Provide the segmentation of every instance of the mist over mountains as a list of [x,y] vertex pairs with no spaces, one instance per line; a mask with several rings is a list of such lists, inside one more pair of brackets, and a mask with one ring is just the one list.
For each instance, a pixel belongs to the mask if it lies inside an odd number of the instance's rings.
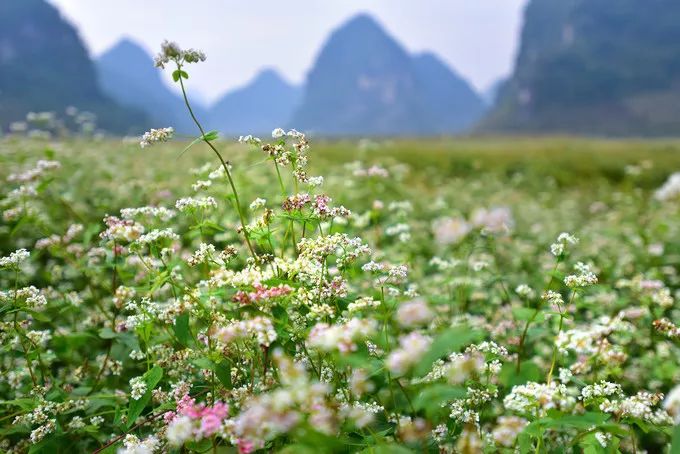
[[[321,136],[350,136],[447,135],[470,132],[491,133],[564,133],[614,135],[680,135],[680,21],[680,3],[673,0],[530,0],[525,11],[520,47],[512,75],[481,95],[437,55],[427,52],[412,55],[373,18],[361,13],[334,29],[322,45],[302,86],[294,84],[266,66],[243,86],[230,90],[209,107],[194,102],[195,110],[207,127],[230,135],[267,133],[276,127],[294,127]],[[52,111],[61,115],[68,105],[97,114],[99,127],[116,134],[136,134],[150,127],[174,126],[180,133],[195,135],[196,130],[185,110],[183,100],[153,65],[151,54],[133,40],[126,37],[93,61],[74,27],[44,0],[3,0],[0,4],[0,131],[29,112]]]
[[[467,82],[457,75],[435,55],[430,52],[411,56],[369,16],[359,15],[336,30],[323,47],[303,87],[293,85],[272,69],[264,69],[243,86],[228,92],[212,105],[198,112],[210,129],[216,129],[229,134],[269,132],[276,127],[294,127],[321,135],[412,135],[453,134],[472,126],[484,111],[484,103]],[[194,131],[195,127],[187,121],[182,100],[165,86],[149,55],[138,45],[125,39],[97,59],[99,78],[106,93],[124,105],[142,109],[158,124],[171,124],[181,131]],[[177,118],[177,112],[186,119]]]

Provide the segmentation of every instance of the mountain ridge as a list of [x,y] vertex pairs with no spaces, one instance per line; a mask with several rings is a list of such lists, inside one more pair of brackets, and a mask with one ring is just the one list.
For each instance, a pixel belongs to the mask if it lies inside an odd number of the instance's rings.
[[680,132],[680,49],[676,44],[680,38],[680,3],[670,0],[651,0],[643,5],[635,0],[620,0],[613,5],[605,0],[566,0],[559,2],[548,0],[531,0],[525,10],[520,47],[513,74],[501,90],[496,105],[480,125],[480,131],[493,133],[524,132],[567,133],[628,136],[633,135],[673,135]]
[[[470,86],[438,58],[412,56],[369,15],[359,14],[337,27],[326,40],[307,76],[303,99],[291,122],[295,127],[325,135],[425,135],[458,133],[473,124],[483,110],[483,102]],[[432,94],[431,86],[435,85],[443,72],[448,80],[463,88],[463,92],[450,91],[443,97]]]
[[0,5],[0,98],[0,128],[11,122],[21,120],[31,111],[44,111],[63,112],[69,105],[95,113],[98,125],[114,132],[123,133],[139,132],[148,122],[141,111],[120,107],[100,89],[92,61],[75,27],[66,20],[55,7],[43,0],[4,0]]

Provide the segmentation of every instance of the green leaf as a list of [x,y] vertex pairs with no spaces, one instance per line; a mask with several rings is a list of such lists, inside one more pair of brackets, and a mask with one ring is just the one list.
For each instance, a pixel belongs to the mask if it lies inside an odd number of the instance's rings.
[[680,454],[680,425],[676,425],[673,430],[672,440],[671,445],[670,454]]
[[190,330],[189,325],[189,313],[188,312],[179,315],[175,320],[174,329],[175,334],[181,344],[185,346],[189,346],[189,342],[191,338]]
[[174,82],[178,82],[181,78],[187,79],[189,78],[188,73],[182,70],[178,69],[172,73],[172,77]]
[[99,330],[99,337],[103,339],[112,339],[116,337],[118,335],[112,329],[108,327],[104,327]]
[[512,309],[512,312],[515,319],[521,321],[526,321],[530,320],[535,317],[534,322],[541,322],[544,318],[542,313],[536,314],[536,309],[525,307],[517,307]]
[[433,363],[438,359],[455,351],[479,338],[480,333],[465,326],[458,326],[445,331],[434,340],[429,350],[415,368],[415,374],[419,376],[427,374],[431,369]]
[[509,388],[513,386],[520,385],[532,381],[539,381],[542,376],[542,371],[535,363],[530,360],[521,362],[520,367],[520,371],[518,374],[516,368],[516,363],[513,362],[504,364],[499,376],[501,384]]
[[227,360],[223,360],[223,361],[214,365],[214,370],[217,377],[222,384],[228,389],[232,389],[231,374],[231,363]]
[[218,139],[219,135],[218,131],[214,130],[213,130],[206,133],[205,134],[202,138],[203,140],[208,141],[212,141]]
[[128,416],[127,427],[130,428],[135,423],[136,419],[140,416],[144,409],[150,401],[152,396],[152,392],[163,376],[163,369],[156,365],[142,376],[147,386],[147,389],[144,395],[138,400],[131,399],[129,404],[127,416]]
[[206,133],[202,136],[197,137],[186,147],[183,150],[178,156],[179,159],[182,156],[191,148],[198,143],[204,141],[211,141],[215,140],[219,138],[219,132],[215,130]]
[[204,370],[212,370],[214,365],[214,363],[209,359],[205,357],[200,357],[193,360],[192,363]]
[[302,444],[293,444],[289,445],[278,451],[279,454],[316,454],[318,451],[313,447]]
[[435,384],[424,389],[417,395],[413,402],[415,410],[434,409],[441,408],[441,404],[456,399],[464,397],[467,393],[465,389],[444,384]]
[[387,444],[383,445],[379,445],[374,447],[369,447],[359,452],[365,454],[412,454],[413,451],[403,446],[398,445],[394,444]]

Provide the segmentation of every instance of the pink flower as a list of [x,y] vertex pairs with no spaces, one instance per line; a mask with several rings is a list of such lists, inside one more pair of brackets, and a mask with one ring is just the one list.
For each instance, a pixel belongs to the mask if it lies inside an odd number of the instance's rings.
[[199,432],[203,437],[209,437],[213,434],[218,431],[221,425],[222,420],[217,414],[212,413],[202,416]]
[[250,292],[240,291],[236,293],[232,299],[235,302],[242,304],[246,304],[255,303],[268,300],[270,299],[287,295],[292,292],[293,289],[287,285],[281,285],[274,287],[266,287],[261,284],[257,283],[254,286],[254,291]]
[[240,439],[237,441],[237,445],[239,454],[249,454],[253,452],[255,448],[254,444],[251,440]]

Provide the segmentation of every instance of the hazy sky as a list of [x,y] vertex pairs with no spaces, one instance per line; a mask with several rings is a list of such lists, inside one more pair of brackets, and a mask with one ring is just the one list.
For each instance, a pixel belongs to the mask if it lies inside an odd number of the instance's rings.
[[243,85],[263,67],[274,67],[292,82],[302,82],[329,33],[352,16],[360,12],[369,12],[411,52],[426,50],[434,51],[480,90],[487,89],[494,81],[512,71],[525,0],[288,0],[284,2],[271,0],[117,0],[48,0],[58,7],[66,17],[78,27],[92,54],[97,56],[124,36],[132,38],[154,53],[163,39],[175,40],[183,47],[195,47],[204,50],[208,56],[207,61],[191,69],[190,89],[207,99],[214,99],[235,86]]

